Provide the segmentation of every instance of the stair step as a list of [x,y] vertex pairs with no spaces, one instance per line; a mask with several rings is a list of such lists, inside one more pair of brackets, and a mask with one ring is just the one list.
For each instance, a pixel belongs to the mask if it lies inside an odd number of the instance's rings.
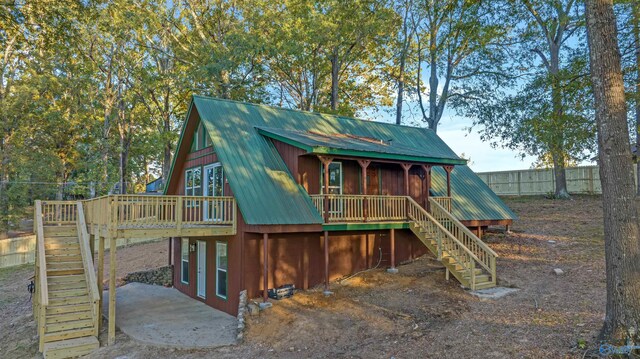
[[85,276],[83,275],[65,275],[67,276],[62,276],[48,277],[47,280],[49,285],[54,284],[77,282],[85,281]]
[[60,236],[46,237],[45,240],[45,244],[50,243],[61,243],[72,242],[77,243],[78,241],[77,235],[70,235],[68,236]]
[[93,328],[94,323],[92,319],[86,319],[64,322],[60,323],[56,323],[46,324],[46,333],[52,333],[73,330],[79,330],[89,328]]
[[90,304],[88,295],[84,294],[85,295],[80,295],[73,297],[51,298],[49,298],[49,306],[55,307],[58,306],[70,305],[79,304]]
[[59,290],[55,290],[51,291],[50,290],[48,294],[50,299],[53,298],[58,298],[75,297],[87,294],[87,290],[85,286],[81,288],[66,288]]
[[44,226],[43,228],[45,237],[68,237],[77,235],[77,229],[75,225],[70,226]]
[[95,336],[87,336],[78,338],[46,343],[44,346],[43,354],[46,359],[62,359],[87,355],[99,347],[99,342]]
[[87,287],[86,281],[79,281],[75,282],[67,282],[51,284],[52,283],[48,282],[48,287],[49,293],[51,293],[57,291],[67,290],[80,289],[86,289]]
[[65,253],[61,254],[54,254],[46,255],[46,263],[61,262],[81,262],[82,258],[80,254],[78,253],[72,253],[70,254]]
[[[476,275],[476,284],[487,282],[491,281],[490,280],[489,277],[490,279],[489,275],[485,274],[480,274],[482,275]],[[464,278],[468,280],[471,281],[471,277],[467,275],[463,275],[463,279]]]
[[83,267],[83,262],[81,261],[60,261],[58,262],[54,262],[48,263],[46,264],[47,268],[47,270],[70,269],[82,269]]
[[53,315],[71,313],[76,313],[88,311],[92,310],[91,305],[87,300],[87,303],[80,304],[64,305],[54,305],[50,304],[46,309],[46,316]]
[[80,269],[73,268],[75,269],[59,269],[49,270],[48,268],[47,273],[48,277],[54,276],[58,276],[77,275],[84,274],[84,269],[80,268]]
[[92,310],[86,310],[84,311],[66,313],[46,315],[46,323],[49,324],[59,323],[79,320],[92,319]]
[[79,246],[78,248],[74,248],[66,247],[68,248],[63,248],[49,249],[45,250],[45,254],[47,257],[47,261],[49,256],[81,256],[81,252]]
[[67,339],[80,338],[94,335],[93,334],[93,328],[85,328],[81,329],[75,329],[50,333],[46,333],[44,339],[45,343],[58,341]]
[[76,239],[76,241],[74,242],[53,242],[45,243],[45,250],[58,249],[70,248],[71,249],[76,248],[80,248],[79,244]]

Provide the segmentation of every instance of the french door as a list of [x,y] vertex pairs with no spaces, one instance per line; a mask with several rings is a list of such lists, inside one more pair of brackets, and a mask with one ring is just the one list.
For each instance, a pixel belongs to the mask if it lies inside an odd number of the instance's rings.
[[[204,189],[203,194],[204,196],[219,197],[224,195],[224,176],[223,169],[220,163],[216,163],[204,167]],[[204,220],[211,221],[221,221],[223,218],[223,205],[214,199],[213,201],[208,200],[204,201]]]
[[199,240],[197,242],[197,293],[198,297],[205,298],[206,294],[206,242]]

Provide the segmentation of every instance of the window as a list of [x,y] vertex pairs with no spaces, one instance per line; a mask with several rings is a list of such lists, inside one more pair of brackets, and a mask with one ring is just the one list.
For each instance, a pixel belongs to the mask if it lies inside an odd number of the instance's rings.
[[[185,196],[202,196],[202,171],[200,167],[195,167],[185,171]],[[186,206],[189,207],[193,206],[196,207],[199,205],[199,201],[193,201],[186,200]]]
[[[329,164],[329,194],[342,194],[342,162],[333,162]],[[324,194],[324,165],[321,165],[321,174],[320,178],[321,186],[321,194]]]
[[189,279],[189,238],[182,238],[181,243],[181,282],[188,285]]
[[216,245],[216,295],[225,299],[227,298],[227,244],[222,242],[217,242]]
[[200,122],[194,132],[193,138],[191,146],[190,152],[194,152],[208,147],[212,146],[212,142],[202,122]]

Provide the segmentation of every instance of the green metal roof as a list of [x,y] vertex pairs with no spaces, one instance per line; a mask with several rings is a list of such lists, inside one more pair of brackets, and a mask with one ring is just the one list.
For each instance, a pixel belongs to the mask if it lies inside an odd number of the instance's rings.
[[[347,134],[361,139],[354,144],[367,158],[373,153],[385,154],[380,147],[371,145],[371,139],[382,139],[399,152],[413,148],[413,157],[440,159],[452,164],[464,163],[432,130],[361,120],[338,116],[307,112],[198,96],[193,96],[191,111],[195,108],[211,138],[239,207],[247,224],[322,224],[322,219],[305,190],[297,184],[270,139],[264,137],[268,133],[274,136],[278,133],[293,137],[295,133],[301,145],[310,146],[313,139],[310,135],[303,136],[298,133],[333,134]],[[480,189],[478,181],[483,184],[473,172],[461,170],[460,174],[475,178],[457,179],[453,174],[454,192],[459,181],[475,184],[474,188],[490,192],[490,194],[467,192],[456,200],[471,206],[469,213],[485,216],[481,212],[488,206],[475,200],[491,199],[496,206],[504,207],[503,212],[514,215],[486,185]],[[317,148],[335,148],[346,145],[347,141],[334,141],[332,147],[318,145]],[[405,153],[393,153],[400,156]],[[439,182],[434,178],[434,185]]]
[[[431,146],[409,147],[400,142],[396,142],[392,140],[358,136],[352,134],[336,133],[323,133],[275,128],[258,127],[258,132],[270,138],[284,142],[303,149],[309,153],[331,155],[338,155],[406,161],[450,164],[459,165],[466,164],[466,160],[461,159],[450,151],[443,142],[439,142],[432,139],[425,139]],[[434,132],[427,132],[426,136],[435,136]]]
[[[454,167],[451,176],[451,189],[453,201],[452,213],[460,220],[498,220],[509,219],[514,220],[518,218],[517,216],[467,165]],[[437,196],[447,196],[446,177],[446,173],[442,167],[432,167],[432,193]]]

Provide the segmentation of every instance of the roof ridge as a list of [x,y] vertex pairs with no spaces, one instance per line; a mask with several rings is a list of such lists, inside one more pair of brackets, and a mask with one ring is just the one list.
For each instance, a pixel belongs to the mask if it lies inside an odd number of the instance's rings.
[[354,121],[365,122],[393,127],[398,127],[428,131],[434,131],[425,127],[420,127],[377,121],[347,116],[317,112],[281,107],[267,104],[255,103],[244,101],[228,99],[224,99],[215,97],[200,95],[192,95],[192,97],[199,97],[204,99],[217,101],[234,103],[247,105],[257,107],[273,109],[314,115],[320,117],[329,116],[334,118]]

